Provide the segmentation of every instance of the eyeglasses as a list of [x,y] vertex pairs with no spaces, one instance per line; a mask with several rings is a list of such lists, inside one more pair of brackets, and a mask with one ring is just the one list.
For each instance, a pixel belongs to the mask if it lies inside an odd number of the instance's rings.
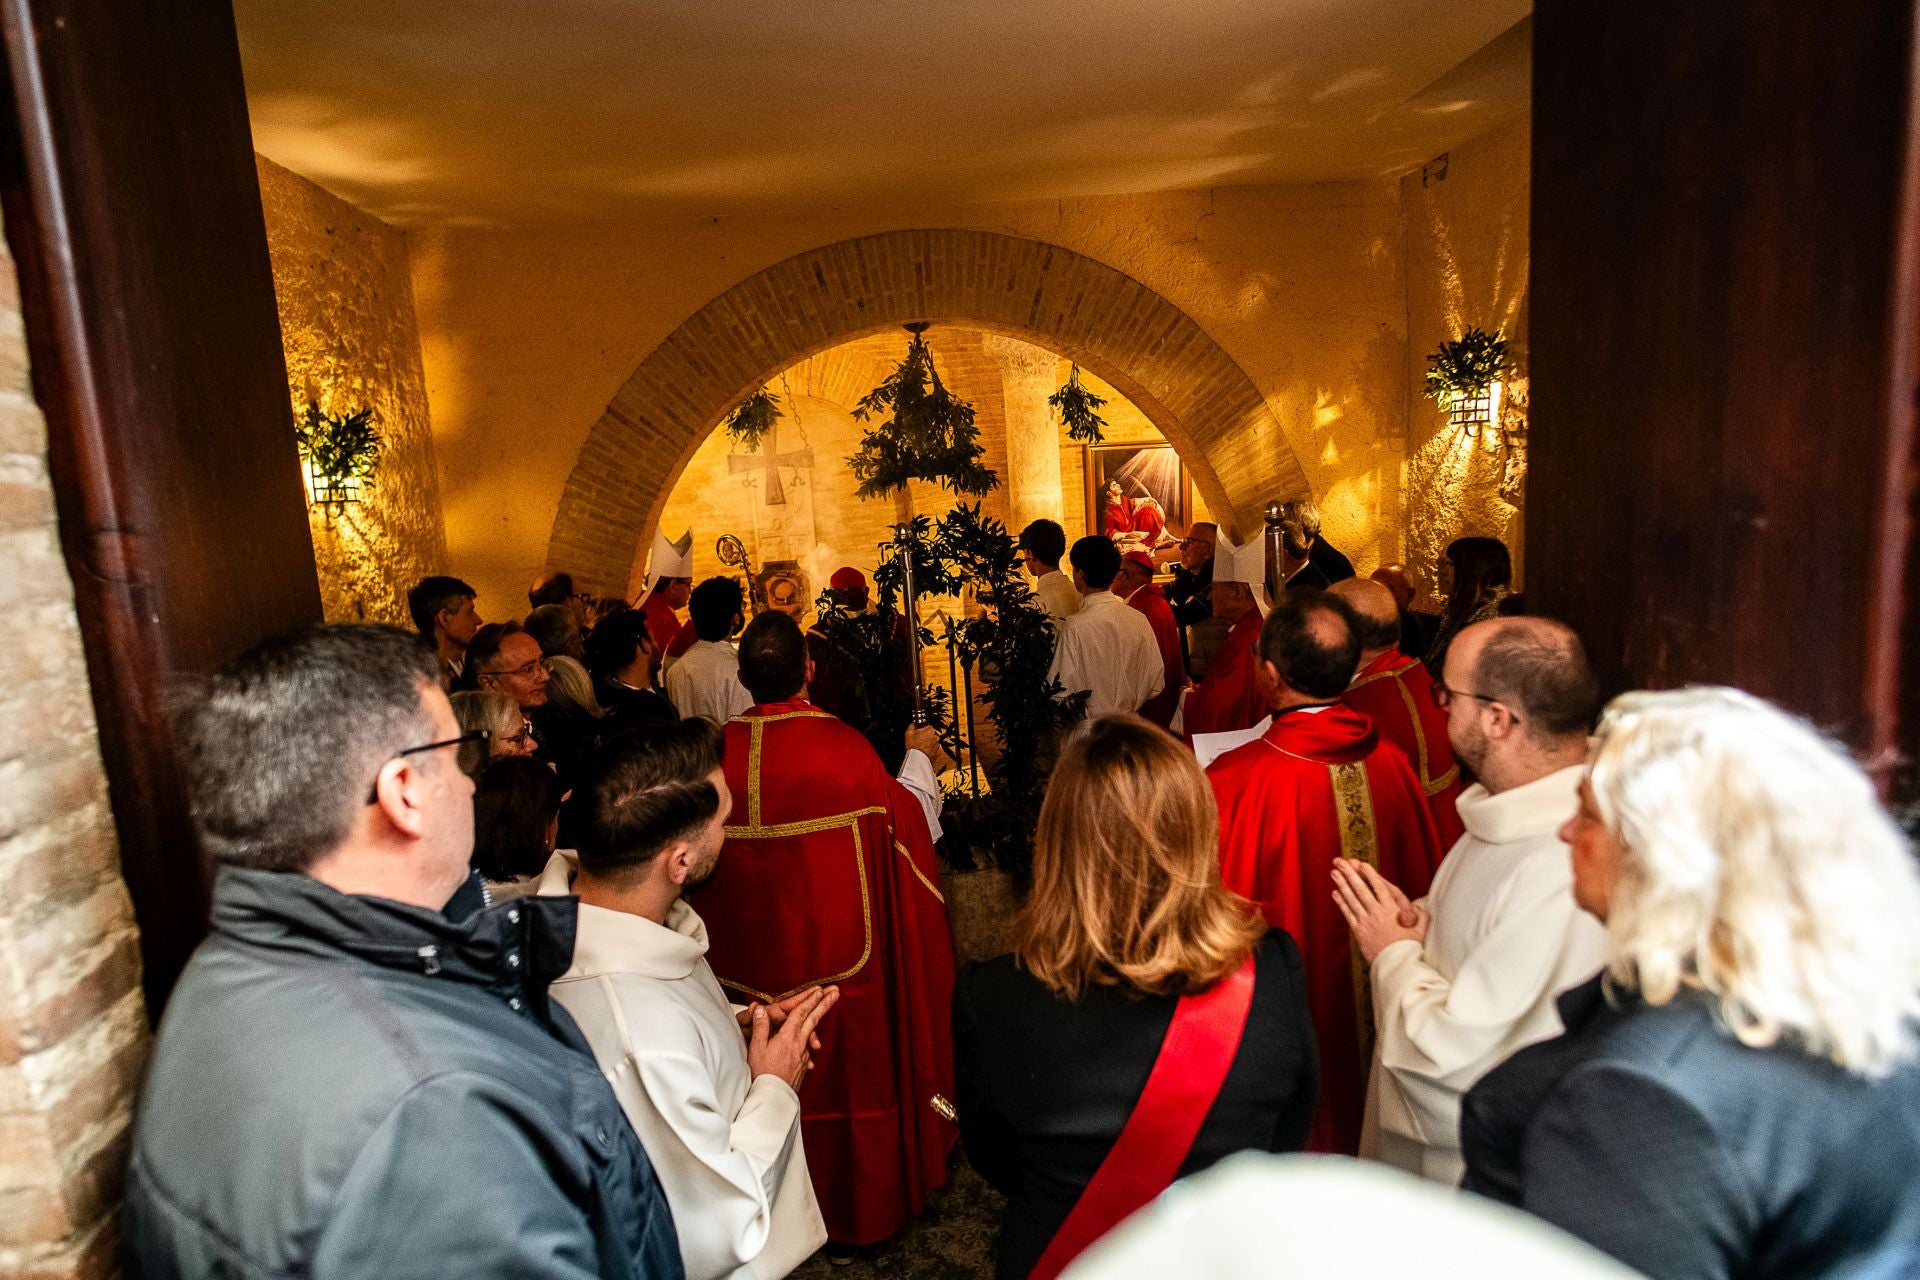
[[[428,752],[450,746],[464,746],[470,743],[487,744],[491,738],[490,730],[475,728],[456,737],[404,749],[391,755],[381,765],[410,755]],[[366,804],[377,803],[378,777],[370,788]]]
[[525,678],[531,676],[537,668],[541,667],[542,659],[533,659],[514,668],[494,671],[484,671],[478,674],[485,676],[490,676],[498,678]]
[[591,602],[594,598],[592,594],[588,592],[581,591],[572,593],[567,598],[587,602]]
[[1431,683],[1431,695],[1435,706],[1443,710],[1448,709],[1454,696],[1464,697],[1485,702],[1491,705],[1499,705],[1507,708],[1509,716],[1515,724],[1521,723],[1520,718],[1500,699],[1465,691],[1452,690],[1441,681],[1436,680]]
[[523,721],[519,731],[506,737],[505,741],[516,743],[525,743],[534,740],[534,728],[530,721]]

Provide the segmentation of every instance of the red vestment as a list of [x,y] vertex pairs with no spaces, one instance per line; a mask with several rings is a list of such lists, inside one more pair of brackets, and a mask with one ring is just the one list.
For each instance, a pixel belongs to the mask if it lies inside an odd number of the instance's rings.
[[1205,678],[1188,693],[1183,716],[1183,728],[1188,735],[1250,729],[1268,715],[1270,709],[1257,680],[1257,644],[1263,620],[1257,608],[1251,608],[1232,625],[1209,664]]
[[1432,680],[1423,664],[1393,649],[1361,669],[1341,700],[1369,718],[1383,738],[1400,748],[1411,763],[1425,793],[1443,849],[1450,849],[1465,831],[1456,810],[1456,799],[1464,788],[1447,733],[1447,714],[1432,701]]
[[1164,515],[1157,501],[1150,499],[1136,499],[1134,503],[1132,518],[1133,530],[1142,535],[1144,548],[1150,549],[1155,546],[1165,525]]
[[801,699],[752,707],[725,725],[724,774],[734,802],[716,872],[694,900],[711,937],[708,959],[719,981],[748,1000],[775,1001],[814,984],[838,984],[841,998],[819,1029],[824,1045],[799,1094],[807,1161],[830,1238],[846,1244],[870,1244],[895,1234],[944,1182],[956,1126],[935,1112],[933,1098],[954,1093],[950,1019],[954,956],[928,828],[920,805],[886,770],[861,734]]
[[1146,617],[1152,627],[1163,665],[1164,690],[1141,707],[1140,715],[1164,728],[1170,725],[1184,680],[1184,671],[1178,627],[1162,588],[1150,580],[1135,591],[1127,603]]
[[1321,1065],[1319,1101],[1307,1149],[1356,1154],[1372,1048],[1373,1014],[1368,969],[1358,960],[1345,919],[1333,901],[1332,860],[1342,856],[1367,860],[1411,898],[1424,896],[1443,853],[1422,790],[1406,758],[1359,713],[1338,704],[1318,712],[1295,710],[1279,715],[1266,735],[1218,758],[1208,772],[1220,813],[1223,883],[1256,904],[1270,924],[1287,929],[1301,947]]
[[1103,534],[1110,538],[1117,534],[1126,534],[1134,531],[1132,500],[1123,496],[1116,498],[1109,498],[1105,507],[1103,521]]
[[679,633],[682,624],[660,590],[656,588],[644,600],[641,607],[649,634],[656,650],[663,655]]

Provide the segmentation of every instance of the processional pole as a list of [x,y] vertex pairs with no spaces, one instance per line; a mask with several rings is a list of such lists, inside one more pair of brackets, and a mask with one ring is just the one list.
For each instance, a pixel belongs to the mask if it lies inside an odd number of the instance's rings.
[[913,530],[910,522],[904,521],[894,526],[893,545],[902,567],[904,588],[903,610],[909,628],[913,666],[913,702],[912,721],[917,725],[927,724],[922,680],[921,645],[918,622],[916,589],[914,583],[913,546]]
[[1265,572],[1269,600],[1276,608],[1285,596],[1285,579],[1284,504],[1278,501],[1271,501],[1265,505],[1264,518]]

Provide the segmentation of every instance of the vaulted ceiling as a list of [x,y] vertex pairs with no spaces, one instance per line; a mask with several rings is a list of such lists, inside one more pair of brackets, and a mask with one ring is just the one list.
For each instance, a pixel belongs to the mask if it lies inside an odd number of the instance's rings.
[[1222,185],[1345,180],[1402,173],[1528,104],[1530,0],[234,0],[258,151],[399,225],[514,225],[653,216],[718,216],[856,206],[1064,198]]

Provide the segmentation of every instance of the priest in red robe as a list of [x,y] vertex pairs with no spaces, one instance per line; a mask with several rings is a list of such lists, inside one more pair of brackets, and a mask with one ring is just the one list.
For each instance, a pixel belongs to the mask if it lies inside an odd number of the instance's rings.
[[1401,625],[1397,603],[1390,588],[1376,581],[1351,578],[1335,583],[1329,591],[1345,600],[1354,611],[1361,650],[1359,669],[1341,700],[1369,718],[1383,738],[1401,749],[1413,766],[1427,800],[1443,849],[1450,849],[1465,831],[1455,806],[1464,784],[1448,738],[1448,716],[1433,699],[1432,679],[1423,664],[1400,651]]
[[1404,754],[1380,738],[1369,720],[1338,701],[1358,666],[1359,646],[1345,602],[1316,593],[1300,593],[1284,601],[1264,624],[1258,661],[1275,721],[1265,736],[1221,756],[1208,771],[1221,817],[1223,883],[1256,904],[1270,924],[1287,929],[1301,948],[1320,1057],[1320,1100],[1308,1139],[1309,1151],[1357,1153],[1374,1027],[1368,967],[1356,955],[1348,927],[1333,898],[1332,867],[1336,857],[1366,860],[1413,899],[1425,894],[1443,852],[1421,787]]
[[789,615],[770,611],[757,616],[740,637],[740,677],[756,704],[725,725],[724,771],[734,806],[717,872],[696,899],[712,940],[708,958],[719,981],[745,1000],[773,1003],[814,985],[838,984],[837,1034],[799,1091],[807,1160],[830,1240],[846,1246],[876,1243],[898,1232],[944,1182],[957,1129],[950,1118],[953,1074],[949,1016],[955,963],[926,814],[917,800],[891,776],[861,734],[806,701],[803,690],[811,667],[801,629]]
[[1251,586],[1248,582],[1227,580],[1217,555],[1215,576],[1209,592],[1214,617],[1232,624],[1207,666],[1205,677],[1189,691],[1183,709],[1183,730],[1189,735],[1249,729],[1270,713],[1266,696],[1259,682],[1257,646],[1263,619]]
[[687,608],[692,582],[691,548],[692,536],[690,529],[674,542],[657,533],[649,565],[648,579],[649,589],[639,608],[645,618],[649,635],[662,658],[678,657],[669,651],[682,631],[682,624],[675,611]]
[[1156,569],[1153,559],[1142,551],[1131,551],[1123,557],[1121,567],[1113,582],[1112,591],[1148,619],[1162,660],[1164,686],[1162,692],[1141,706],[1139,714],[1164,729],[1170,725],[1185,679],[1179,629],[1163,589],[1152,580]]

